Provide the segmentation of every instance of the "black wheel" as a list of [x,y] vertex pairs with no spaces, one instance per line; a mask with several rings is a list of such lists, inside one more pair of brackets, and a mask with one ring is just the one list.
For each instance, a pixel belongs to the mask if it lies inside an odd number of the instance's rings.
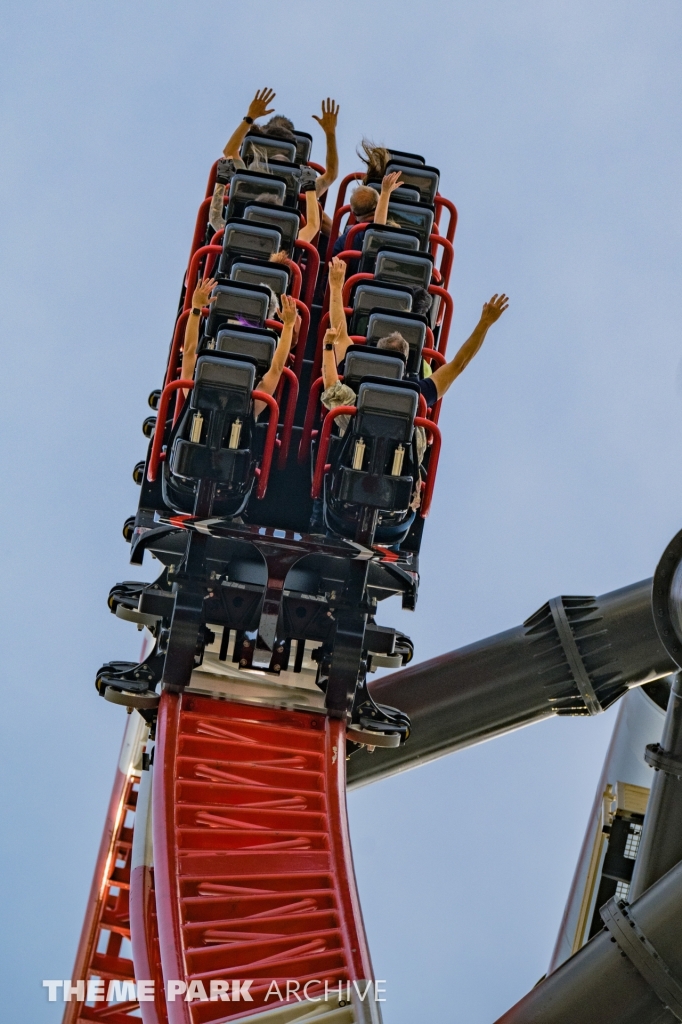
[[135,466],[133,470],[132,475],[134,481],[137,485],[141,485],[144,478],[145,462],[140,460]]
[[154,432],[155,427],[156,423],[156,416],[148,416],[143,422],[142,427],[142,431],[145,437],[151,438]]
[[161,389],[156,389],[151,392],[148,398],[148,404],[153,410],[157,410],[159,406],[161,395]]
[[122,531],[124,539],[129,543],[131,542],[133,535],[135,523],[135,516],[130,516],[124,523]]

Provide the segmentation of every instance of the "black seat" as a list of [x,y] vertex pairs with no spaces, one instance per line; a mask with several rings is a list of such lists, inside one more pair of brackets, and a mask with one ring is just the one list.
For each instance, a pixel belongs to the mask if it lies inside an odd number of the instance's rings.
[[[400,185],[392,194],[392,199],[398,201],[419,203],[421,200],[420,193],[418,189]],[[380,193],[381,191],[381,182],[377,181],[367,182],[369,187]]]
[[223,250],[220,256],[217,272],[218,278],[229,276],[231,265],[241,257],[249,257],[260,260],[268,261],[269,257],[279,251],[282,245],[282,237],[280,232],[277,228],[253,223],[242,219],[232,218],[226,222],[223,239]]
[[298,235],[301,219],[300,213],[296,210],[281,207],[266,203],[259,202],[249,204],[245,209],[243,214],[244,220],[275,228],[281,232],[281,247],[291,255],[294,249],[294,244]]
[[430,285],[433,269],[433,258],[431,254],[394,251],[390,249],[383,249],[377,254],[374,271],[376,280],[406,287],[427,289]]
[[419,251],[420,241],[419,236],[414,232],[386,225],[371,225],[364,233],[362,249],[363,254],[359,267],[360,272],[373,272],[377,253],[383,248],[408,251]]
[[298,208],[298,199],[300,191],[301,173],[301,169],[297,164],[273,160],[269,160],[269,165],[271,173],[286,182],[286,193],[284,203],[287,207]]
[[298,164],[303,165],[308,163],[310,158],[313,141],[312,135],[299,131],[292,132],[296,138],[296,155],[293,161]]
[[256,369],[257,377],[261,378],[271,365],[277,343],[275,332],[267,330],[263,331],[246,328],[229,326],[218,331],[213,351],[231,356],[235,356],[253,363]]
[[297,148],[295,143],[255,133],[248,133],[243,142],[240,151],[241,158],[248,164],[255,162],[254,170],[258,169],[260,160],[259,152],[264,153],[268,164],[278,154],[282,154],[288,162],[298,163],[296,152]]
[[256,368],[250,362],[203,354],[196,362],[195,384],[169,443],[170,457],[165,463],[162,482],[164,501],[177,511],[193,511],[198,481],[212,481],[215,485],[212,511],[221,515],[237,515],[246,504],[254,481],[256,456],[252,448],[252,393],[256,377]]
[[425,158],[420,155],[394,149],[390,147],[389,152],[392,161],[396,161],[413,166],[425,166]]
[[216,298],[211,308],[205,329],[205,336],[215,337],[218,329],[229,321],[248,321],[247,325],[262,327],[267,318],[272,296],[269,288],[258,285],[248,285],[236,281],[223,283],[216,287],[214,294]]
[[418,314],[406,313],[396,313],[392,311],[375,309],[370,315],[367,326],[367,346],[375,346],[380,339],[395,332],[399,332],[407,342],[410,349],[407,365],[407,372],[411,374],[419,374],[421,369],[422,351],[425,345],[427,326],[426,318]]
[[[346,535],[354,535],[365,509],[375,510],[379,513],[376,540],[388,527],[394,544],[404,538],[414,517],[410,505],[418,470],[414,439],[414,421],[418,408],[419,391],[416,385],[405,382],[386,384],[370,381],[360,384],[357,401],[357,411],[332,461],[332,469],[325,492],[325,519],[330,528]],[[365,542],[371,543],[373,530]]]
[[391,201],[388,207],[388,218],[396,221],[400,227],[413,231],[418,234],[420,241],[420,251],[427,251],[429,247],[429,239],[432,231],[435,215],[434,208],[424,204],[416,204]]
[[287,182],[284,178],[261,172],[254,172],[247,170],[241,170],[233,175],[230,184],[229,200],[227,210],[227,218],[241,217],[246,206],[255,201],[259,201],[261,196],[266,195],[272,196],[272,203],[282,205],[286,202],[287,190]]
[[405,369],[405,363],[399,354],[386,350],[369,349],[365,346],[350,346],[346,352],[343,364],[344,383],[357,392],[363,379],[369,377],[387,378],[394,380],[402,380]]
[[400,160],[391,160],[386,167],[386,173],[401,171],[401,181],[405,186],[419,190],[420,196],[420,201],[429,204],[433,203],[439,187],[440,173],[437,168],[425,165],[415,166]]
[[384,308],[405,312],[410,312],[412,307],[412,293],[404,288],[394,286],[387,284],[380,284],[373,281],[361,281],[355,289],[353,301],[353,312],[350,322],[349,333],[353,335],[366,335],[366,329],[370,313],[377,307]]
[[230,271],[230,280],[248,284],[262,285],[270,288],[278,298],[287,291],[289,282],[289,273],[286,267],[276,263],[267,263],[255,261],[238,261],[232,264]]

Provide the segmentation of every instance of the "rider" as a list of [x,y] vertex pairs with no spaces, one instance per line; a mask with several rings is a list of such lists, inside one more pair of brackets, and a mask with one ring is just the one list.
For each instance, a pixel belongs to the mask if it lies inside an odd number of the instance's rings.
[[[296,301],[284,293],[281,297],[281,310],[280,314],[283,326],[271,365],[257,385],[257,389],[273,396],[279,383],[291,349],[298,318]],[[197,358],[197,346],[199,334],[199,326],[203,307],[211,305],[215,300],[211,293],[217,283],[213,278],[198,281],[193,294],[191,312],[187,320],[184,338],[181,376],[183,380],[193,379]],[[265,407],[265,402],[256,401],[254,407],[254,415],[256,419]]]

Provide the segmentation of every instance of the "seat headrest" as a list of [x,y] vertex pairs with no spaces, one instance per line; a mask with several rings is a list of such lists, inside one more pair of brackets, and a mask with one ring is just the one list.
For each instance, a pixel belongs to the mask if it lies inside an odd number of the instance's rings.
[[417,288],[428,289],[431,280],[433,269],[433,257],[429,254],[423,253],[419,254],[382,249],[377,255],[375,266],[375,280],[396,285],[403,285],[411,289]]
[[211,308],[205,330],[206,335],[213,338],[218,327],[227,321],[243,319],[251,326],[262,326],[267,316],[271,300],[271,292],[269,288],[258,285],[248,285],[235,281],[218,285],[214,291],[215,301]]
[[[238,255],[247,255],[266,260],[280,249],[282,240],[281,233],[277,228],[251,223],[243,219],[231,218],[226,221],[223,239],[223,252],[221,256],[221,268],[227,257]],[[219,272],[225,272],[222,268]]]
[[271,337],[254,333],[249,335],[227,328],[219,331],[216,340],[215,351],[243,356],[253,360],[260,374],[264,374],[271,364],[276,346],[275,340]]
[[396,171],[401,171],[401,181],[405,186],[417,189],[420,195],[420,201],[429,204],[433,203],[439,187],[440,171],[436,168],[425,165],[417,166],[398,160],[391,160],[386,167],[386,174]]
[[195,387],[192,393],[193,398],[203,387],[218,388],[225,388],[252,391],[255,378],[255,367],[249,363],[236,360],[226,359],[211,355],[202,355],[197,361],[195,376]]
[[283,154],[287,162],[298,162],[296,158],[297,147],[295,143],[257,133],[248,133],[243,142],[240,152],[242,158],[248,165],[250,161],[257,161],[252,170],[263,170],[260,166],[260,157],[258,151],[265,152],[268,163],[275,154]]
[[380,284],[368,281],[364,281],[359,283],[355,290],[353,307],[355,311],[362,310],[369,310],[379,305],[390,308],[411,311],[412,295],[407,289]]
[[347,350],[344,362],[344,382],[352,386],[352,381],[359,381],[363,378],[369,376],[401,380],[405,369],[405,364],[399,353],[374,349],[368,349],[358,346]]
[[400,333],[406,340],[410,349],[410,353],[407,362],[407,368],[409,373],[418,373],[420,369],[422,351],[425,345],[427,328],[426,319],[416,314],[402,314],[374,310],[370,315],[367,326],[367,344],[372,347],[376,345],[379,340],[395,332]]
[[310,158],[313,141],[312,135],[308,133],[297,131],[292,132],[296,138],[296,157],[294,162],[301,164],[307,164]]
[[[391,194],[394,200],[418,203],[422,200],[418,189],[401,185]],[[372,188],[377,192],[381,192],[381,182],[367,182],[368,186]]]
[[280,231],[282,239],[282,247],[290,253],[293,249],[294,243],[298,235],[301,220],[300,213],[296,210],[268,203],[260,202],[255,203],[251,202],[245,208],[243,214],[244,220],[275,228]]
[[388,208],[388,218],[394,220],[402,227],[416,232],[420,239],[420,249],[425,252],[428,248],[429,238],[433,227],[434,219],[434,209],[429,205],[391,201]]
[[398,388],[372,382],[361,384],[358,392],[357,407],[359,412],[369,412],[413,418],[417,414],[419,396],[418,391],[411,388]]
[[230,271],[230,280],[269,287],[278,297],[287,291],[289,280],[289,269],[279,264],[260,261],[237,261],[232,264]]
[[378,226],[372,225],[364,232],[362,251],[364,255],[377,253],[383,248],[405,251],[419,251],[420,240],[418,233],[389,226]]
[[286,179],[274,175],[261,172],[252,172],[248,170],[239,170],[233,176],[230,183],[230,207],[236,201],[243,203],[256,200],[262,193],[268,193],[279,199],[280,203],[284,202],[286,196],[287,186]]
[[389,151],[391,160],[400,162],[412,166],[425,166],[425,158],[420,155],[390,148]]

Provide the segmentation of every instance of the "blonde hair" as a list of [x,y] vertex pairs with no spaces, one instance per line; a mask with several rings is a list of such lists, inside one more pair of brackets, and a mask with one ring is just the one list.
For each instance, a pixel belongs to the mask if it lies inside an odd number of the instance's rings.
[[384,147],[375,145],[371,140],[363,137],[360,147],[356,152],[362,161],[366,166],[367,170],[362,180],[366,184],[368,180],[380,180],[384,177],[386,166],[391,158],[390,152]]

